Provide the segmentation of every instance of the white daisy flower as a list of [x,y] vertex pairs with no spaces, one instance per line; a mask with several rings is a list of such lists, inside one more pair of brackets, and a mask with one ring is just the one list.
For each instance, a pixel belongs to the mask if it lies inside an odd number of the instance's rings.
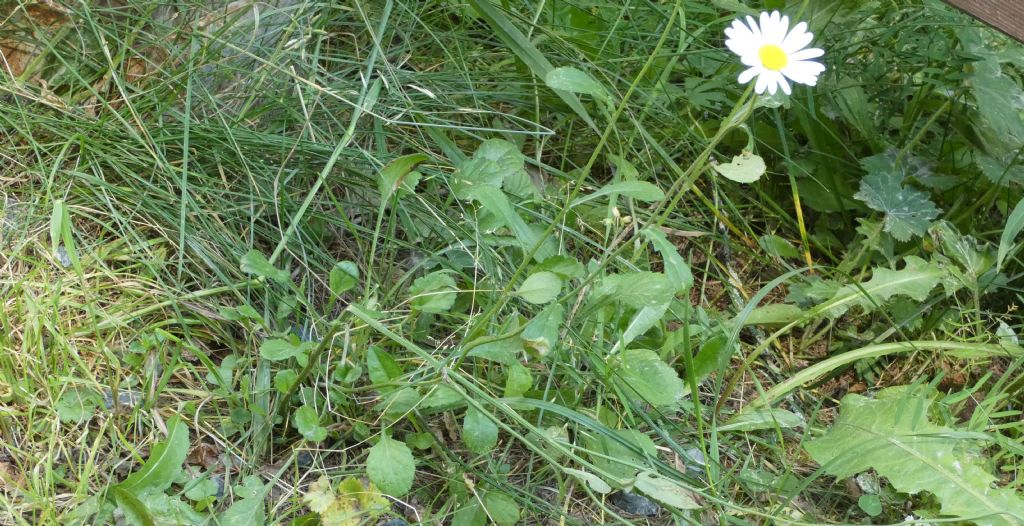
[[746,24],[737,19],[725,31],[727,38],[725,43],[730,50],[740,57],[742,63],[750,67],[739,75],[738,80],[741,84],[746,84],[756,77],[755,92],[762,95],[766,90],[774,96],[780,86],[787,95],[792,92],[788,80],[798,83],[812,86],[816,84],[818,75],[826,69],[824,65],[811,59],[823,56],[824,50],[817,48],[806,48],[813,38],[813,34],[807,31],[807,24],[802,21],[789,30],[789,18],[775,11],[771,13],[764,12],[760,13],[760,23],[750,16],[746,17]]

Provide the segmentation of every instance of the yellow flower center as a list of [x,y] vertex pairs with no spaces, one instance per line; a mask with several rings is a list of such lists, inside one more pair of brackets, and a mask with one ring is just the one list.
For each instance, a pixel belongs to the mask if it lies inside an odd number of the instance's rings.
[[770,70],[778,71],[784,68],[788,63],[788,57],[782,48],[776,45],[769,44],[761,47],[758,52],[761,61],[764,67]]

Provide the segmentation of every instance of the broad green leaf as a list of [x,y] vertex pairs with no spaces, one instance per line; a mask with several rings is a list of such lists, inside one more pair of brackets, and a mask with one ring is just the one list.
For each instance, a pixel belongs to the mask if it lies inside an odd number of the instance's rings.
[[969,520],[980,526],[1016,526],[1024,515],[1024,500],[1011,488],[998,486],[997,478],[990,473],[983,460],[975,453],[977,446],[970,439],[960,436],[959,430],[935,424],[929,420],[937,393],[928,386],[887,387],[873,399],[850,393],[842,399],[839,418],[824,437],[805,443],[806,451],[829,473],[840,480],[871,469],[887,479],[897,491],[912,494],[927,491],[941,503],[941,514]]
[[358,282],[359,276],[359,270],[357,265],[351,261],[339,261],[331,270],[329,276],[329,286],[333,295],[337,296],[355,287]]
[[483,507],[474,499],[469,500],[460,507],[454,514],[451,522],[451,526],[486,526],[488,518]]
[[483,501],[486,512],[493,522],[499,526],[514,526],[519,522],[521,511],[519,505],[507,494],[494,491],[488,491],[485,495]]
[[879,267],[875,269],[871,279],[858,285],[846,285],[840,288],[832,298],[819,306],[819,310],[823,308],[829,317],[836,318],[843,315],[853,306],[859,306],[867,312],[874,310],[876,304],[883,304],[895,296],[905,296],[919,302],[924,301],[935,286],[939,284],[947,274],[942,268],[915,256],[907,256],[905,260],[906,264],[902,270],[893,270]]
[[732,356],[739,347],[734,341],[730,346],[730,338],[725,334],[718,334],[708,339],[701,347],[693,361],[693,373],[699,382],[712,373],[723,370],[728,364]]
[[598,298],[608,297],[627,306],[638,309],[648,306],[659,306],[670,303],[674,297],[677,286],[665,274],[643,271],[625,274],[615,274],[604,277],[598,283],[592,295]]
[[751,311],[744,321],[744,325],[780,325],[787,324],[800,319],[805,315],[805,312],[796,305],[788,304],[772,304],[760,306]]
[[[630,480],[648,464],[648,457],[657,458],[657,448],[654,442],[647,436],[639,431],[631,429],[621,429],[615,431],[620,440],[603,434],[597,434],[586,437],[585,444],[590,453],[591,462],[600,470],[620,480]],[[626,442],[631,446],[624,445],[622,441]]]
[[764,235],[758,238],[758,243],[765,251],[774,256],[780,258],[799,258],[800,252],[790,242],[783,238],[775,235]]
[[57,402],[54,407],[60,421],[66,423],[71,423],[80,424],[88,420],[92,417],[102,400],[99,395],[87,389],[81,388],[77,388],[66,391]]
[[507,376],[503,394],[507,398],[512,398],[521,396],[531,388],[533,383],[533,379],[529,369],[517,362],[516,362],[507,367]]
[[118,486],[113,487],[114,498],[116,503],[129,522],[142,526],[156,526],[156,522],[149,510],[143,502],[131,492],[124,489]]
[[612,487],[598,476],[588,472],[571,468],[563,468],[564,472],[582,481],[592,490],[600,494],[607,494],[612,491]]
[[425,412],[433,412],[446,411],[462,407],[466,405],[466,401],[464,396],[454,389],[447,385],[442,384],[438,384],[429,388],[428,393],[423,398],[420,404],[419,408]]
[[462,435],[463,440],[469,450],[479,454],[485,454],[491,451],[497,444],[499,430],[496,424],[487,416],[475,408],[470,407],[465,414]]
[[219,517],[219,526],[263,526],[266,522],[265,506],[262,498],[246,498],[235,502]]
[[[515,212],[506,195],[495,187],[481,185],[472,187],[470,194],[473,199],[479,202],[484,209],[501,221],[502,225],[507,226],[513,233],[524,251],[532,250],[541,240],[540,236]],[[539,262],[554,255],[557,247],[551,238],[547,238],[534,253],[534,259]]]
[[298,379],[298,373],[292,369],[284,369],[277,372],[274,377],[274,385],[278,392],[282,394],[288,393],[294,386]]
[[693,286],[693,277],[690,267],[679,254],[677,249],[667,238],[664,232],[659,229],[646,228],[641,231],[643,236],[651,242],[654,248],[662,257],[665,274],[676,287],[676,293],[685,292]]
[[428,313],[440,313],[447,312],[454,305],[457,295],[456,281],[447,273],[440,270],[416,279],[409,289],[410,298],[410,304],[413,310]]
[[260,251],[253,249],[244,255],[240,261],[240,268],[243,273],[257,276],[267,278],[282,284],[286,283],[290,281],[290,276],[288,272],[274,267]]
[[652,471],[645,471],[638,474],[633,487],[648,496],[668,506],[682,510],[691,510],[702,509],[697,494],[679,483]]
[[501,139],[490,139],[480,144],[471,159],[461,162],[458,169],[453,176],[453,190],[459,199],[473,199],[473,190],[480,186],[487,186],[497,189],[504,188],[507,192],[517,196],[524,197],[536,192],[524,167],[526,158],[515,144]]
[[191,501],[195,502],[204,500],[214,496],[218,493],[219,486],[217,482],[210,478],[202,478],[204,479],[192,481],[186,484],[184,495]]
[[523,348],[521,339],[517,337],[508,337],[480,344],[470,343],[471,349],[467,354],[467,356],[473,357],[505,365],[510,365],[518,363],[517,355]]
[[521,337],[525,347],[541,357],[546,356],[555,344],[558,337],[558,332],[564,318],[564,308],[558,303],[554,303],[547,306],[530,321],[524,329]]
[[567,255],[557,255],[545,259],[534,268],[539,270],[552,272],[567,280],[582,278],[585,274],[585,268],[579,261],[572,257]]
[[634,340],[645,333],[652,328],[659,324],[669,307],[669,303],[664,303],[659,305],[650,305],[642,307],[635,313],[626,329],[623,333],[621,338],[615,345],[614,350],[616,351],[627,346]]
[[320,417],[314,408],[308,405],[303,405],[295,412],[293,420],[293,425],[303,436],[307,440],[315,443],[323,441],[327,435],[327,429],[320,425]]
[[783,409],[773,409],[765,408],[751,411],[744,411],[732,418],[728,423],[717,428],[718,432],[737,431],[752,431],[764,429],[773,429],[777,426],[784,429],[802,426],[806,423],[801,416]]
[[[133,495],[144,507],[149,513],[155,526],[205,526],[209,523],[207,515],[196,511],[187,503],[176,496],[172,496],[160,491],[150,489]],[[121,507],[122,511],[127,511],[124,505],[126,492],[115,494],[115,500]],[[129,520],[129,523],[140,524],[145,522]],[[138,510],[132,507],[133,512]],[[126,517],[130,514],[126,512]]]
[[378,443],[371,447],[366,462],[366,470],[370,480],[386,494],[396,498],[401,497],[408,493],[412,486],[415,473],[415,461],[409,448],[402,442],[393,439],[387,436],[383,436]]
[[520,286],[516,291],[517,295],[527,302],[535,304],[543,304],[548,303],[556,299],[561,291],[562,281],[554,272],[542,271],[530,275]]
[[183,423],[180,417],[175,416],[167,421],[167,438],[151,447],[149,456],[141,468],[127,477],[124,481],[115,487],[136,496],[144,490],[153,490],[161,492],[167,490],[178,477],[182,470],[184,461],[188,453],[189,445],[189,431],[187,425]]
[[868,515],[872,517],[875,517],[881,514],[882,510],[882,504],[878,494],[864,494],[859,497],[858,502],[858,507]]
[[602,101],[607,101],[609,97],[608,93],[602,84],[597,81],[587,73],[574,67],[559,67],[548,71],[545,77],[545,82],[548,87],[557,90],[563,90],[568,92],[579,93],[590,95]]
[[574,207],[591,200],[605,195],[616,194],[631,198],[645,202],[652,202],[660,200],[664,198],[664,193],[654,184],[643,181],[627,181],[605,185],[594,192],[574,200],[571,206]]
[[1001,269],[1003,262],[1010,251],[1013,245],[1014,240],[1024,227],[1024,199],[1021,199],[1014,207],[1007,220],[1000,238],[997,259],[997,270]]
[[389,383],[402,376],[404,372],[402,368],[392,356],[378,346],[370,346],[367,351],[366,359],[368,375],[371,381],[372,385],[378,386]]
[[761,156],[745,153],[740,155],[734,156],[732,162],[725,164],[718,164],[714,165],[714,170],[727,179],[740,183],[752,183],[760,179],[766,170],[766,166]]
[[378,186],[381,197],[386,200],[390,197],[400,188],[404,188],[411,192],[415,185],[408,185],[406,179],[417,165],[429,159],[428,155],[421,154],[410,154],[393,160],[385,166],[379,173]]
[[675,370],[663,361],[654,351],[643,349],[627,349],[621,353],[612,370],[612,375],[626,385],[625,394],[657,407],[675,404],[684,396],[684,385]]
[[886,165],[871,161],[867,166],[869,173],[861,181],[860,190],[853,196],[862,201],[870,208],[884,214],[884,230],[900,241],[909,241],[911,237],[924,235],[935,218],[939,215],[940,211],[930,199],[928,194],[909,186],[904,186],[905,173],[898,167],[893,164]]
[[261,357],[266,360],[275,361],[280,361],[285,360],[303,355],[316,346],[316,342],[302,342],[293,337],[288,339],[278,338],[266,340],[261,344],[259,352]]

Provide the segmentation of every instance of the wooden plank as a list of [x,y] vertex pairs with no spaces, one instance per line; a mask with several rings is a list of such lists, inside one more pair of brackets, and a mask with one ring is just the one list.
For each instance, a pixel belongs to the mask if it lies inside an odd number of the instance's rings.
[[950,4],[1021,42],[1024,42],[1024,0],[945,0]]

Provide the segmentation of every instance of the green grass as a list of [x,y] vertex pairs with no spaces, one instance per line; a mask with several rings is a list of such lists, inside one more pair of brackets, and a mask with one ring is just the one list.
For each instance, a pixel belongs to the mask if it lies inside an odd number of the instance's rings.
[[[396,516],[428,524],[511,524],[517,507],[523,524],[891,523],[939,516],[937,499],[880,484],[881,513],[872,519],[858,504],[857,481],[833,479],[802,446],[829,431],[845,393],[930,382],[937,390],[936,422],[959,430],[1005,488],[1021,491],[1020,291],[1019,243],[1000,239],[1024,183],[1023,48],[934,1],[566,2],[485,1],[279,2],[253,11],[247,2],[217,7],[208,2],[68,2],[49,7],[21,0],[0,7],[0,252],[0,524],[254,524],[229,517],[249,500],[263,504],[267,524],[319,524],[308,496],[319,477],[367,482],[367,457],[385,435],[412,445],[417,478],[388,510],[362,514],[368,524]],[[777,108],[734,82],[740,66],[721,40],[739,5],[780,9],[809,23],[829,67],[816,87],[801,86]],[[857,195],[872,169],[861,162],[893,150],[900,193],[919,192],[942,212],[908,240],[892,235],[882,211]],[[701,509],[681,510],[664,501],[656,517],[630,516],[600,486],[627,489],[638,470],[648,471]],[[523,154],[479,171],[506,181],[490,202],[461,186],[479,145],[499,138]],[[544,76],[554,66],[582,69],[608,92],[607,101],[548,88]],[[735,184],[714,172],[749,144],[768,169],[753,185]],[[516,293],[527,275],[554,270],[561,286],[553,301],[535,305]],[[146,491],[124,489],[163,441],[175,460]],[[751,430],[719,430],[766,398],[799,421],[772,412]],[[634,180],[660,188],[657,199],[600,196],[580,204],[577,199]],[[886,270],[902,272],[909,256],[936,270],[915,285],[880,283]],[[499,433],[497,443],[477,449],[463,439],[474,427]],[[686,267],[693,286],[661,292],[659,287]],[[383,200],[379,181],[391,172],[404,181]],[[188,449],[176,448],[166,433],[188,428]],[[343,260],[359,269],[351,285],[341,287]],[[649,328],[630,334],[645,308],[653,305]],[[393,161],[422,153],[412,174]],[[300,357],[273,356],[274,344]],[[672,404],[651,402],[679,390]],[[995,269],[999,245],[1010,255]]]

